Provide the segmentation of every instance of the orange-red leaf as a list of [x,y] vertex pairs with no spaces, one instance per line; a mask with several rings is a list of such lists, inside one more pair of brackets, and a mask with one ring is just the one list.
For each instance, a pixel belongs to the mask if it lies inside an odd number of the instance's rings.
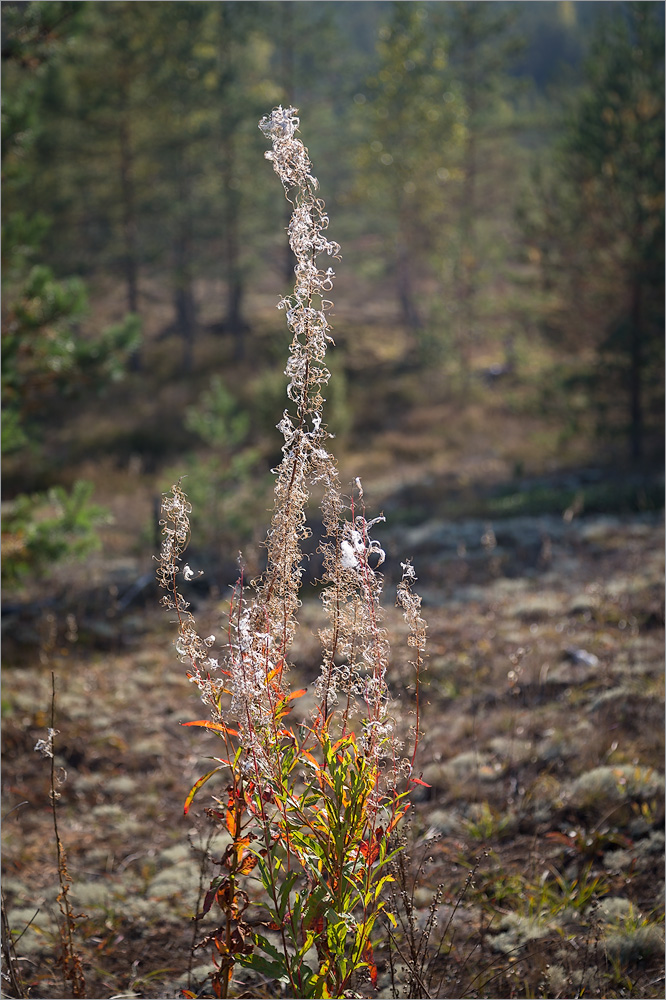
[[291,693],[287,696],[286,701],[289,701],[304,696],[307,692],[307,688],[303,688]]
[[194,797],[200,788],[209,780],[212,775],[221,770],[221,767],[216,767],[198,780],[190,791],[185,801],[184,808],[184,814],[187,815]]
[[237,836],[239,824],[238,818],[234,810],[226,809],[226,826],[232,838]]
[[407,810],[412,804],[408,801],[404,803],[404,807],[401,811],[397,812],[389,824],[386,831],[386,835],[388,836],[399,822],[405,814]]
[[316,759],[311,752],[304,748],[301,748],[300,752],[301,756],[305,757],[315,768],[318,772],[320,770],[320,766]]
[[367,942],[364,947],[363,952],[363,958],[367,965],[372,984],[375,989],[377,988],[377,968],[374,959],[373,951],[370,942]]
[[258,863],[258,858],[255,856],[250,854],[243,860],[239,867],[238,871],[242,874],[246,875],[250,873]]
[[284,669],[284,659],[281,658],[277,663],[275,667],[268,673],[267,678],[267,682],[271,681],[277,676],[282,674]]
[[559,832],[549,832],[545,834],[545,838],[554,840],[564,844],[571,845],[571,840],[566,834]]
[[194,726],[203,727],[211,730],[223,732],[227,734],[237,736],[238,734],[237,730],[231,728],[221,723],[216,723],[209,720],[199,720],[195,721],[185,722],[179,723],[183,726]]
[[360,851],[368,864],[371,865],[376,861],[379,854],[379,848],[377,842],[374,840],[369,843],[365,841],[361,842],[360,847]]
[[411,778],[411,783],[413,784],[417,784],[426,787],[433,787],[428,783],[427,783],[421,779],[417,778]]

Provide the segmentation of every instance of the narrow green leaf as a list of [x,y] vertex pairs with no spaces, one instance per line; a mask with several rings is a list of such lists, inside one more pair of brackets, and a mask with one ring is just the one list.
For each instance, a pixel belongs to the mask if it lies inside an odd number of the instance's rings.
[[287,975],[284,963],[279,963],[275,961],[271,962],[256,952],[246,956],[240,955],[237,959],[241,965],[269,978],[273,980],[280,980]]
[[291,871],[285,878],[279,893],[278,902],[278,913],[280,922],[282,922],[289,903],[289,894],[298,876],[298,873]]

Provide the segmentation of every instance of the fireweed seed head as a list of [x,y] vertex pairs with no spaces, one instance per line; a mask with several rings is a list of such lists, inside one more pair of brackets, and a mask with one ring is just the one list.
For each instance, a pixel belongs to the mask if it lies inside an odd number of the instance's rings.
[[50,727],[47,731],[47,739],[38,739],[34,747],[34,751],[39,753],[46,758],[54,758],[53,745],[54,737],[60,732]]
[[[258,124],[272,146],[267,155],[293,209],[287,236],[295,256],[294,291],[278,300],[292,337],[285,369],[287,406],[277,426],[283,438],[281,461],[275,470],[273,513],[266,538],[266,567],[259,579],[244,587],[241,577],[229,610],[227,650],[218,660],[214,636],[200,637],[187,603],[177,589],[177,579],[190,583],[197,574],[181,560],[189,540],[190,505],[178,482],[163,504],[163,539],[158,576],[168,595],[165,602],[178,615],[177,649],[214,720],[222,721],[220,702],[224,694],[231,701],[223,716],[231,719],[238,734],[238,767],[253,776],[278,780],[280,741],[286,739],[281,707],[288,703],[289,655],[296,631],[303,572],[303,542],[312,534],[305,518],[314,484],[323,484],[321,507],[324,531],[320,546],[323,562],[321,597],[328,623],[319,633],[322,650],[320,674],[314,686],[320,707],[316,712],[319,726],[326,727],[335,707],[345,732],[350,718],[358,719],[355,741],[375,777],[370,806],[377,809],[411,763],[400,759],[401,745],[395,734],[387,682],[390,648],[380,606],[385,553],[371,531],[383,517],[366,519],[361,481],[357,478],[353,498],[343,499],[335,460],[326,447],[330,434],[323,418],[323,390],[330,377],[325,358],[333,339],[329,321],[334,275],[329,258],[339,258],[340,246],[327,236],[329,220],[306,147],[298,137],[298,109],[277,107]],[[398,598],[410,626],[410,641],[421,648],[425,641],[425,624],[419,615],[420,601],[410,590],[414,570],[406,562]]]
[[311,164],[307,150],[303,144],[296,136],[300,121],[296,114],[297,109],[291,107],[284,109],[280,106],[260,120],[259,127],[272,144],[272,149],[264,154],[266,159],[273,162],[274,169],[280,178],[286,190],[295,187],[318,187],[318,182],[311,172]]
[[426,639],[427,625],[425,620],[421,615],[422,598],[412,590],[412,586],[417,580],[413,566],[409,560],[401,564],[403,573],[397,589],[396,603],[402,608],[404,619],[410,630],[408,641],[409,646],[417,649],[419,658],[423,653],[426,646]]
[[194,618],[189,609],[189,604],[178,590],[177,581],[180,572],[184,581],[189,582],[203,574],[194,572],[187,563],[181,569],[180,563],[190,537],[189,517],[192,508],[178,481],[172,488],[171,493],[163,497],[162,508],[163,518],[161,522],[163,537],[157,572],[158,582],[167,592],[161,603],[177,614],[178,632],[174,645],[180,660],[188,665],[188,678],[198,687],[202,701],[209,709],[215,721],[221,721],[219,704],[223,688],[222,681],[211,678],[211,673],[218,669],[218,660],[209,654],[215,641],[214,635],[203,639],[198,633]]

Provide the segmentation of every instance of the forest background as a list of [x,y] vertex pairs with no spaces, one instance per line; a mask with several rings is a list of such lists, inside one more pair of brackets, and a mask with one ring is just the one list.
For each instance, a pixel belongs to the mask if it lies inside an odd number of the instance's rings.
[[[218,630],[242,553],[250,575],[261,567],[284,407],[288,331],[276,304],[295,279],[284,233],[290,216],[256,125],[275,105],[295,105],[342,258],[336,262],[330,392],[325,411],[343,484],[361,476],[369,508],[388,517],[374,528],[384,550],[389,605],[402,559],[413,557],[429,625],[419,766],[431,788],[414,804],[412,838],[432,862],[412,896],[411,918],[434,933],[423,975],[431,996],[663,996],[663,684],[664,6],[655,2],[30,2],[2,2],[3,890],[26,988],[13,995],[63,996],[48,769],[33,749],[50,724],[51,672],[56,674],[59,811],[68,857],[89,994],[165,997],[209,977],[189,922],[205,879],[206,818],[181,809],[208,746],[180,724],[198,712],[154,584],[161,496],[179,477],[194,506],[189,561],[206,572],[191,583],[197,618]],[[389,676],[405,725],[414,690],[398,655]],[[299,632],[293,673],[309,686],[318,652]],[[382,996],[395,996],[386,942],[376,949]],[[314,550],[306,563],[305,596],[322,572]],[[316,635],[320,602],[304,599],[302,613]]]
[[299,106],[343,258],[339,265],[334,324],[339,350],[328,415],[344,470],[363,464],[380,504],[399,492],[403,517],[417,521],[454,497],[468,510],[472,489],[494,487],[496,512],[542,503],[564,509],[581,492],[579,478],[555,484],[525,480],[595,466],[586,503],[653,503],[644,476],[661,467],[663,426],[663,9],[656,3],[30,3],[3,3],[3,572],[9,588],[40,579],[63,556],[86,552],[101,532],[119,556],[144,554],[151,541],[155,498],[178,475],[188,473],[198,518],[198,537],[215,563],[255,543],[267,501],[284,389],[279,367],[286,343],[274,305],[293,277],[283,234],[287,219],[264,165],[258,118],[276,103]]

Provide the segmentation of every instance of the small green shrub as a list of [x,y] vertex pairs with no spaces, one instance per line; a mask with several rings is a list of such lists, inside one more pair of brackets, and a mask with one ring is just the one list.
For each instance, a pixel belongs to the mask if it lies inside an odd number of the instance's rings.
[[214,376],[198,403],[188,408],[185,415],[185,424],[188,430],[197,435],[207,447],[206,454],[194,453],[188,456],[185,469],[188,493],[193,509],[192,526],[200,545],[206,545],[217,553],[225,546],[234,558],[238,548],[251,540],[258,520],[266,508],[271,489],[267,475],[262,473],[262,451],[249,442],[251,427],[250,415],[219,376]]
[[96,528],[110,520],[105,509],[91,502],[93,485],[84,481],[77,481],[69,493],[64,487],[56,486],[47,492],[20,496],[6,505],[3,518],[2,577],[7,582],[16,583],[30,574],[48,572],[53,564],[65,558],[81,558],[100,545]]

